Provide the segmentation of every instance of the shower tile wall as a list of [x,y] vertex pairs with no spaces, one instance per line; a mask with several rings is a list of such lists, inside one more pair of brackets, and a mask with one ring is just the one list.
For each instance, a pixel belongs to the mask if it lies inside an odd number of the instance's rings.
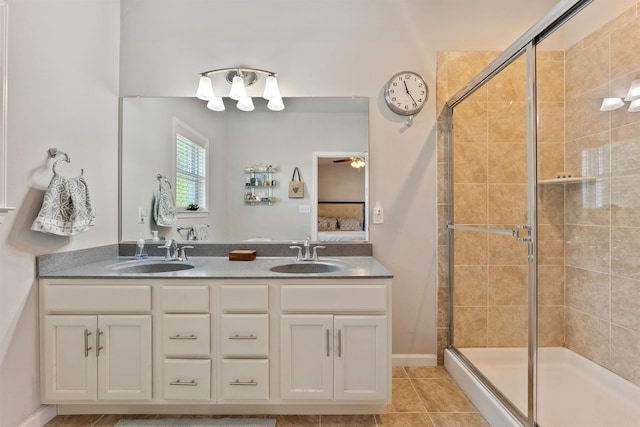
[[640,79],[640,26],[639,3],[568,49],[566,55],[566,168],[584,176],[596,176],[598,180],[583,184],[567,185],[565,202],[566,274],[566,346],[635,383],[640,385],[640,296],[640,113],[627,112],[628,106],[611,112],[599,112],[599,106],[603,97],[624,97],[633,79]]
[[[521,57],[455,109],[454,133],[455,215],[454,221],[458,224],[507,229],[526,223],[527,144],[526,61]],[[459,347],[475,347],[496,346],[504,347],[527,346],[527,289],[526,244],[509,237],[456,231],[455,275],[455,344]],[[544,274],[554,278],[545,289],[541,312],[543,336],[546,345],[562,345],[563,295],[562,269],[563,264],[562,237],[556,230],[562,231],[562,188],[544,214],[546,227],[541,252],[547,253],[551,270],[544,270]],[[543,158],[560,166],[547,167],[554,174],[563,167],[563,89],[562,82],[564,59],[563,53],[547,53],[540,58],[540,65],[549,71],[550,78],[540,82],[544,112],[550,119],[545,121]],[[440,105],[497,56],[497,52],[444,52],[439,56],[438,95],[444,95]],[[443,265],[440,295],[446,299],[446,272]],[[442,307],[440,325],[446,337],[446,307]],[[439,212],[446,213],[446,197],[443,193]],[[441,243],[442,254],[446,253],[446,236],[443,232]],[[441,171],[446,171],[446,159],[442,156]],[[443,189],[445,177],[441,175],[440,180]],[[554,114],[560,110],[560,121]],[[550,189],[555,197],[559,191]]]
[[[640,261],[640,113],[629,113],[626,108],[604,113],[598,110],[603,97],[614,96],[624,97],[631,81],[640,77],[640,8],[638,4],[563,52],[544,52],[544,43],[538,49],[539,151],[539,180],[553,178],[557,171],[568,170],[583,176],[595,176],[600,179],[588,183],[564,185],[539,185],[539,262],[540,346],[566,346],[640,386]],[[455,112],[455,124],[456,222],[509,229],[518,215],[501,204],[506,200],[522,203],[520,186],[525,180],[524,128],[512,121],[523,120],[521,65],[515,62],[492,87],[501,90],[502,99],[492,99],[491,84],[470,97]],[[457,232],[455,310],[455,345],[460,346],[526,346],[526,277],[516,243],[508,243],[503,236],[478,236]],[[448,251],[446,233],[447,203],[447,169],[445,119],[440,116],[438,138],[439,196],[439,363],[448,339]],[[438,58],[437,93],[438,111],[443,111],[445,102],[500,53],[496,52],[440,52]],[[505,93],[514,98],[513,104],[501,111],[496,107],[507,100]]]

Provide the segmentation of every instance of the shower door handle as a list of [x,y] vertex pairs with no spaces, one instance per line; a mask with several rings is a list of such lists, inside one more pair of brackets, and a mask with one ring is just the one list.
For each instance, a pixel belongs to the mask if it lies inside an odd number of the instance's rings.
[[[516,236],[517,241],[527,242],[531,242],[532,238],[531,236],[532,232],[532,227],[527,225],[517,225],[515,230],[513,230],[513,234],[515,238]],[[520,233],[523,229],[527,232],[525,237],[521,237]]]

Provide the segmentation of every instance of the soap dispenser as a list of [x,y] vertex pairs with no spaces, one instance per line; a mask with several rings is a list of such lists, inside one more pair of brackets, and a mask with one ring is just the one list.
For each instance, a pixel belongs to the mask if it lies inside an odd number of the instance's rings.
[[134,257],[137,259],[145,259],[149,256],[148,255],[145,248],[145,241],[143,237],[142,238],[142,233],[139,233],[139,238],[136,245],[136,251]]

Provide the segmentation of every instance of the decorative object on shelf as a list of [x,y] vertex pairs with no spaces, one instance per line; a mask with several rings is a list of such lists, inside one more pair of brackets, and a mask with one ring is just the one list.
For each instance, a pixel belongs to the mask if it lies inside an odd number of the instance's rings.
[[186,210],[191,211],[197,211],[199,209],[199,205],[194,203],[192,203],[187,206]]
[[413,117],[421,111],[428,99],[428,87],[424,80],[418,73],[410,71],[402,71],[392,76],[385,85],[385,101],[390,110],[397,114],[408,117],[405,123],[408,127],[412,125]]
[[239,68],[226,68],[210,70],[200,73],[199,85],[196,93],[196,97],[202,100],[208,101],[207,108],[216,111],[224,111],[225,107],[222,97],[215,95],[210,76],[221,73],[225,73],[227,82],[231,84],[231,88],[228,97],[239,102],[236,107],[242,111],[253,111],[255,108],[251,97],[248,96],[246,88],[255,84],[259,79],[259,75],[266,75],[263,98],[269,101],[266,107],[273,111],[282,111],[285,107],[278,86],[276,77],[277,73],[270,71],[252,68],[237,67]]
[[[292,179],[289,183],[288,196],[290,198],[304,198],[304,184],[301,178],[300,172],[298,168],[299,167],[295,167],[293,172]],[[298,175],[298,179],[296,181],[296,174]]]
[[63,152],[56,148],[49,148],[49,157],[65,156],[57,160],[52,167],[54,174],[44,195],[43,203],[38,215],[31,226],[31,230],[51,234],[63,236],[71,236],[87,230],[95,224],[95,211],[92,205],[88,187],[83,176],[83,169],[80,177],[70,178],[64,177],[58,174],[55,169],[56,164],[61,161],[70,162],[70,158],[67,153]]
[[[176,208],[172,193],[172,189],[170,181],[164,176],[160,174],[157,174],[157,178],[159,182],[159,188],[155,195],[153,212],[155,220],[158,226],[169,227],[175,224],[177,218],[176,215]],[[169,187],[169,191],[163,187],[162,183],[166,183]]]
[[573,172],[571,171],[561,171],[556,173],[556,178],[569,178],[573,177]]
[[245,203],[253,206],[257,204],[268,205],[272,205],[276,199],[273,195],[273,187],[277,186],[277,181],[273,179],[272,174],[277,172],[277,168],[271,165],[265,166],[261,164],[256,164],[244,168],[244,172],[248,174],[245,181],[245,187],[244,199]]

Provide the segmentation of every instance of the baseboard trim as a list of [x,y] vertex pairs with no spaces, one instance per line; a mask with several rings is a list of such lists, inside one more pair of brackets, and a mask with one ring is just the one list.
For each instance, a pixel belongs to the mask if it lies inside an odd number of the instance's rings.
[[392,365],[395,366],[437,366],[437,356],[434,354],[392,354]]
[[54,418],[57,414],[57,405],[46,405],[42,406],[21,424],[20,423],[19,427],[42,427]]

